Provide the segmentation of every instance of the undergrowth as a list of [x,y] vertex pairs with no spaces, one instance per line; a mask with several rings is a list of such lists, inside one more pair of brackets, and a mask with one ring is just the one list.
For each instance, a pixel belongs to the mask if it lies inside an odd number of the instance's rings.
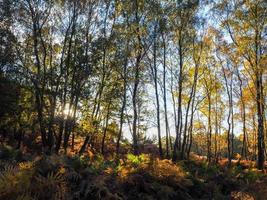
[[253,168],[245,169],[239,165],[234,165],[229,169],[216,164],[209,165],[208,163],[196,161],[182,161],[175,163],[169,160],[156,158],[150,155],[146,154],[137,155],[129,154],[119,159],[105,159],[102,155],[86,156],[70,156],[64,155],[38,156],[29,161],[20,161],[24,159],[15,159],[17,155],[12,148],[6,147],[4,153],[7,154],[0,163],[0,200],[44,200],[48,199],[55,200],[60,199],[64,200],[72,199],[76,200],[97,199],[112,199],[116,200],[127,199],[158,199],[162,200],[175,199],[227,199],[232,191],[240,189],[245,184],[249,184],[255,182],[264,176]]

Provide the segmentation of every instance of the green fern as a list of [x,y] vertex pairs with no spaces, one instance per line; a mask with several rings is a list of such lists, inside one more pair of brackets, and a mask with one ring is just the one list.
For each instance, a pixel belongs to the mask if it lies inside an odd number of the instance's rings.
[[3,165],[2,164],[2,168],[0,172],[0,199],[15,199],[22,194],[26,194],[29,190],[31,183],[31,179],[33,174],[33,170],[20,170],[18,166],[13,164],[7,163]]
[[36,199],[32,197],[28,194],[22,194],[24,195],[20,195],[15,199],[18,200],[34,200]]
[[65,178],[68,182],[77,183],[81,180],[81,175],[75,171],[73,170],[68,170],[65,176]]
[[66,181],[64,175],[59,172],[53,173],[55,172],[51,172],[45,177],[39,174],[35,178],[37,182],[38,187],[38,191],[40,191],[39,198],[43,199],[45,197],[51,199],[66,199],[67,197],[68,190]]

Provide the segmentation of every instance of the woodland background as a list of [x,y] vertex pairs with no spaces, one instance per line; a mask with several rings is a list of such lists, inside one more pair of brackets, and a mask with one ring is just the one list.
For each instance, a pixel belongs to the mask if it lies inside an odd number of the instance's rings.
[[[0,197],[4,199],[85,199],[89,198],[98,199],[166,199],[181,198],[188,199],[233,198],[244,195],[248,199],[252,198],[261,199],[252,192],[254,187],[260,190],[265,180],[265,168],[267,124],[266,116],[267,70],[267,2],[263,0],[217,0],[213,1],[197,0],[133,0],[22,0],[18,1],[2,0],[0,4],[0,108],[1,172]],[[41,192],[44,188],[49,188],[46,194]]]

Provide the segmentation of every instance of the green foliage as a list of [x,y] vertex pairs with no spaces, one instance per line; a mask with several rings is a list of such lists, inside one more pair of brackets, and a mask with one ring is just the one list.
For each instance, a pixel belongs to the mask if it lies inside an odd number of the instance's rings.
[[106,159],[101,155],[97,154],[92,158],[86,156],[78,157],[71,157],[63,155],[44,156],[39,158],[36,158],[34,162],[12,163],[6,161],[0,163],[1,174],[0,177],[0,196],[1,200],[18,199],[36,199],[41,200],[50,199],[54,200],[61,199],[125,199],[129,198],[150,199],[196,199],[207,198],[224,199],[229,197],[228,194],[234,189],[245,183],[252,183],[264,176],[254,169],[245,170],[239,165],[234,165],[227,171],[219,165],[209,165],[205,162],[183,161],[176,163],[166,159],[164,160],[154,158],[146,154],[137,155],[129,154],[126,157],[124,162],[122,158],[119,163]]
[[101,154],[97,154],[93,159],[88,165],[89,171],[95,174],[100,174],[104,171],[107,170],[111,170],[114,174],[117,171],[118,167],[115,161],[114,160],[110,160],[104,159],[104,158]]
[[230,175],[231,176],[233,176],[234,177],[243,172],[243,170],[241,166],[239,165],[235,165],[231,167],[228,172]]
[[257,181],[258,180],[265,175],[262,174],[254,171],[250,169],[251,170],[249,170],[245,173],[243,175],[243,179],[247,181],[246,182],[250,183],[253,182]]
[[234,178],[238,179],[240,182],[245,183],[252,183],[258,180],[265,175],[261,173],[255,168],[243,169],[244,168],[240,165],[233,165],[228,172],[228,176]]
[[[1,67],[0,69],[0,119],[3,120],[8,117],[13,118],[15,116],[19,109],[18,100],[19,100],[18,96],[20,95],[20,88],[18,84],[15,83],[17,82],[12,81],[5,77],[3,75],[1,72]],[[3,122],[0,122],[0,126],[1,124]]]
[[68,166],[76,171],[78,171],[85,167],[86,166],[88,161],[88,157],[84,156],[84,157],[77,156],[73,156],[75,157],[65,158],[65,161]]
[[55,156],[43,156],[43,157],[36,159],[35,163],[35,167],[38,173],[45,177],[49,174],[53,172],[54,174],[59,168],[60,162],[59,157]]
[[[44,164],[49,160],[46,158],[33,162],[28,162],[24,163],[14,164],[3,163],[2,169],[0,173],[0,198],[4,200],[17,199],[38,199],[42,200],[49,199],[66,199],[65,197],[68,193],[67,180],[65,170],[61,168],[54,169],[45,167],[46,171],[44,171],[44,168],[40,169],[40,163]],[[48,165],[52,163],[51,158]]]
[[10,160],[16,160],[18,161],[22,159],[22,153],[19,149],[15,149],[11,146],[7,145],[3,145],[0,149],[0,157],[1,159]]
[[34,172],[31,168],[21,169],[17,166],[6,163],[0,173],[0,195],[1,199],[15,199],[22,194],[27,194],[30,188],[32,181],[32,177]]
[[143,154],[139,155],[127,154],[127,159],[126,163],[130,165],[131,166],[136,167],[140,165],[142,163],[148,162],[148,160],[147,155]]
[[198,170],[199,174],[200,174],[207,177],[212,177],[217,174],[219,174],[221,170],[220,169],[218,165],[214,164],[210,164],[207,162],[201,162],[199,166],[199,172]]
[[[55,173],[52,172],[50,173],[45,177],[41,175],[37,174],[35,177],[35,178],[37,182],[37,190],[39,191],[38,198],[43,199],[60,199],[64,196],[64,192],[67,192],[66,185],[65,176],[64,178],[63,174],[59,171]],[[41,192],[44,191],[46,192]]]

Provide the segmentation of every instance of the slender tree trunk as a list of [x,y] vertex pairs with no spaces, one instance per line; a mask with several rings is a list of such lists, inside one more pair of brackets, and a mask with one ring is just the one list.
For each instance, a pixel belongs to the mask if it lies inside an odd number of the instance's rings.
[[39,94],[39,90],[37,86],[36,88],[35,95],[36,101],[37,113],[40,129],[41,134],[42,142],[43,147],[46,148],[47,144],[46,131],[45,126],[43,120],[43,108],[40,98],[41,98]]
[[[127,97],[127,67],[128,61],[127,57],[124,64],[123,75],[123,92],[122,105],[120,113],[120,120],[119,131],[117,141],[116,148],[116,152],[117,156],[119,154],[120,142],[122,135],[122,130],[124,117],[124,113],[126,105]],[[128,44],[127,45],[128,47]]]
[[263,76],[259,75],[256,77],[256,81],[257,103],[257,107],[258,125],[258,169],[264,169],[265,156],[264,153],[265,146],[264,141],[264,124],[263,119],[264,111],[263,94],[262,77]]
[[153,56],[153,67],[152,71],[154,82],[155,94],[156,98],[157,120],[157,125],[158,137],[159,153],[162,158],[163,156],[162,146],[161,139],[161,134],[160,117],[160,105],[159,101],[158,86],[158,80],[157,69],[157,65],[156,61],[157,57],[156,52],[157,54],[157,41],[156,43],[157,38],[156,27],[158,25],[155,25],[154,30],[154,39]]
[[37,115],[39,123],[43,147],[46,148],[47,146],[47,141],[45,125],[43,119],[43,103],[44,103],[43,99],[43,95],[42,90],[43,86],[40,86],[41,83],[45,83],[41,80],[41,62],[38,49],[39,45],[39,39],[38,41],[39,32],[37,24],[38,24],[38,19],[37,19],[35,11],[32,6],[30,2],[28,2],[28,4],[31,14],[32,21],[32,25],[33,35],[32,33],[33,39],[33,46],[34,54],[36,62],[37,72],[37,79],[33,81],[35,92],[35,99],[37,111]]
[[89,134],[90,135],[89,133],[86,137],[84,142],[79,152],[79,156],[81,156],[85,151],[88,143],[90,139],[90,138]]
[[[215,85],[216,94],[215,99],[215,150],[214,155],[216,164],[218,162],[218,158],[217,154],[218,150],[217,148],[218,144],[217,145],[218,131],[218,90],[216,84]],[[216,73],[215,75],[215,79],[217,79]]]
[[194,59],[195,65],[194,80],[192,88],[192,92],[190,96],[191,100],[192,98],[191,109],[190,123],[188,133],[189,142],[188,140],[187,144],[188,142],[187,152],[187,156],[188,160],[190,158],[190,154],[193,140],[193,127],[194,111],[195,101],[196,91],[198,80],[198,76],[200,61],[203,48],[203,43],[201,43],[201,46],[200,53],[197,59]]
[[242,118],[243,132],[243,137],[242,148],[241,152],[242,158],[247,160],[248,159],[247,156],[248,147],[247,146],[247,140],[246,123],[246,109],[244,100],[243,95],[243,86],[242,88],[243,83],[238,70],[237,68],[237,75],[239,82],[240,97],[241,105]]
[[193,140],[193,127],[194,111],[195,96],[195,92],[194,91],[193,100],[191,106],[191,112],[190,121],[189,132],[188,130],[189,134],[189,139],[187,151],[187,156],[188,160],[190,158],[190,154]]
[[134,113],[133,118],[133,145],[134,153],[137,154],[138,154],[138,149],[137,126],[137,120],[138,116],[137,107],[137,97],[139,81],[139,57],[137,57],[137,61],[135,68],[136,72],[135,73],[135,80],[133,94],[132,100],[133,102],[133,109]]
[[[198,70],[199,64],[197,63],[195,67],[193,83],[191,89],[188,102],[187,101],[187,105],[185,117],[185,122],[183,136],[183,140],[181,154],[181,159],[184,159],[185,155],[186,147],[188,143],[187,141],[188,125],[188,118],[191,102],[195,97],[195,93],[198,77]],[[199,63],[199,58],[198,61]],[[189,135],[188,137],[190,137]]]
[[208,163],[211,163],[211,156],[212,158],[211,151],[211,147],[212,133],[211,118],[211,97],[210,95],[212,94],[208,94],[208,105],[209,103],[208,108],[208,139],[207,137],[208,145],[208,154],[207,152]]
[[140,79],[140,65],[142,54],[141,39],[139,25],[138,7],[138,2],[139,1],[135,0],[134,4],[135,14],[135,21],[137,25],[136,31],[137,33],[137,42],[138,40],[137,47],[137,53],[135,61],[135,64],[134,71],[135,69],[133,94],[132,96],[133,108],[134,115],[133,113],[133,145],[134,153],[136,156],[139,152],[138,147],[138,138],[137,133],[138,135],[137,129],[138,111],[137,105],[138,103],[137,99],[138,97],[138,90]]
[[229,110],[227,120],[228,125],[227,134],[227,142],[228,158],[228,167],[232,166],[231,165],[232,154],[230,153],[232,152],[231,149],[231,141],[230,137],[231,133],[231,123],[230,119],[231,117],[232,103],[231,94],[230,94],[231,92],[229,88],[229,86],[225,71],[226,70],[222,67],[223,74],[228,97]]
[[[171,95],[172,99],[173,111],[174,116],[175,130],[176,134],[178,131],[177,122],[177,118],[176,105],[175,96],[173,86],[174,85],[173,82],[173,72],[171,67]],[[173,150],[173,146],[175,146],[171,144],[172,142],[171,143],[171,138],[170,136],[170,149]]]
[[233,157],[234,153],[234,112],[233,108],[234,110],[233,103],[233,76],[232,78],[233,74],[231,74],[230,86],[230,90],[231,104],[231,108],[230,106],[231,110],[231,154]]
[[103,133],[103,135],[101,145],[101,153],[104,154],[105,146],[105,142],[106,136],[108,125],[110,114],[110,108],[111,102],[111,98],[110,98],[107,110],[107,114],[106,118],[105,127]]
[[163,92],[164,110],[165,123],[166,139],[166,157],[169,158],[169,143],[171,138],[169,138],[170,134],[170,132],[168,120],[167,103],[167,98],[166,81],[166,49],[166,43],[163,31],[162,33],[163,47]]
[[[255,67],[256,89],[256,99],[257,107],[258,127],[258,161],[257,159],[258,165],[258,169],[262,170],[265,166],[264,167],[265,159],[265,152],[264,125],[264,113],[265,115],[264,108],[264,101],[265,103],[263,92],[263,82],[262,78],[263,74],[263,66],[260,65],[259,60],[261,56],[261,49],[260,42],[261,36],[257,28],[256,27],[255,34]],[[257,11],[255,14],[257,15]]]
[[[104,88],[104,83],[105,75],[103,75],[102,78],[101,82],[99,86],[99,89],[95,95],[94,100],[94,104],[92,113],[90,118],[91,122],[92,122],[97,119],[98,114],[99,110],[100,109],[96,109],[101,106],[99,104],[102,102],[100,101],[102,97],[102,92]],[[82,146],[79,152],[79,155],[82,155],[85,150],[90,139],[92,140],[94,133],[95,132],[90,132],[86,137]],[[93,126],[95,126],[94,123]],[[96,127],[95,128],[96,130]]]
[[175,161],[177,160],[177,151],[179,147],[179,144],[181,140],[181,134],[180,130],[181,126],[181,120],[182,104],[181,106],[182,100],[182,94],[183,70],[183,60],[182,45],[182,41],[180,37],[179,42],[179,75],[178,92],[178,102],[177,119],[177,129],[175,142],[173,151],[173,155],[172,160]]

